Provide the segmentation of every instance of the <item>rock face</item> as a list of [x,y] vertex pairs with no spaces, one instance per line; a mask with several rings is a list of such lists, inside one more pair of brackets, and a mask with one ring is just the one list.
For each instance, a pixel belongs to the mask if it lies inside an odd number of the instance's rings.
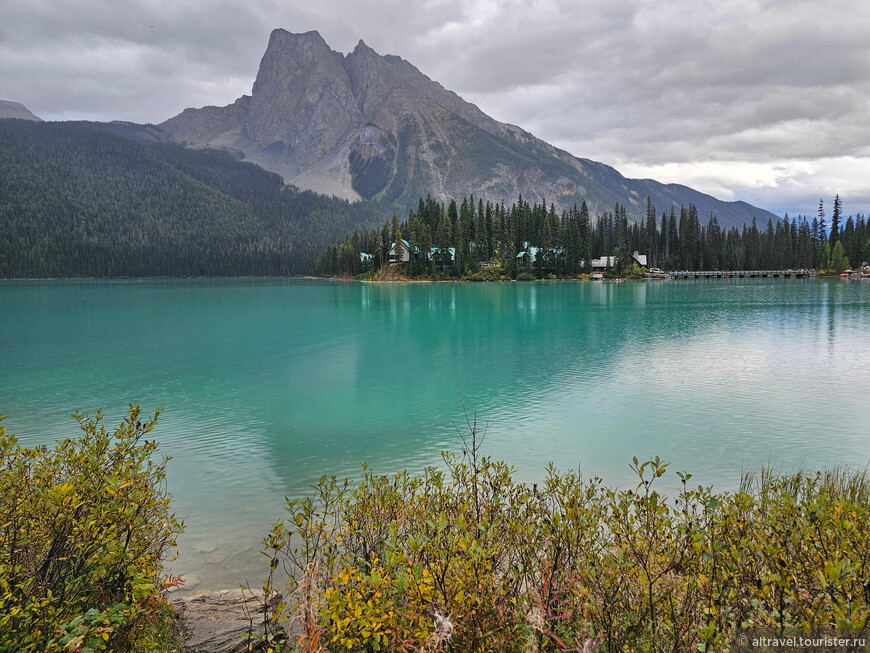
[[[256,595],[249,590],[233,589],[214,592],[203,591],[195,592],[189,597],[173,598],[172,601],[179,613],[179,626],[185,637],[185,653],[242,653],[247,650],[247,636],[250,631],[255,639],[264,634],[263,624],[264,612],[261,595]],[[264,609],[267,616],[281,598],[277,593]]]
[[208,143],[237,128],[243,123],[250,107],[251,96],[242,96],[229,106],[223,107],[206,106],[200,109],[187,109],[171,120],[171,134],[181,141],[193,143]]
[[245,134],[254,141],[280,152],[295,173],[310,168],[331,154],[336,147],[363,118],[351,88],[351,81],[344,67],[343,57],[330,49],[317,32],[293,34],[283,31],[274,31],[260,66],[260,71],[254,84],[250,109],[244,121]]
[[0,119],[10,118],[41,122],[43,120],[31,112],[23,105],[16,102],[4,100],[0,100]]
[[429,194],[442,199],[471,194],[496,201],[512,202],[520,193],[531,201],[545,200],[566,208],[586,200],[593,212],[611,210],[616,202],[624,204],[630,217],[640,220],[649,194],[659,213],[694,202],[702,217],[715,213],[723,226],[742,224],[754,217],[764,221],[777,216],[741,202],[727,203],[683,186],[662,184],[649,180],[629,180],[607,165],[575,157],[548,144],[517,127],[494,120],[399,57],[379,55],[362,41],[347,56],[331,50],[317,31],[297,35],[279,29],[272,32],[250,96],[243,96],[230,106],[188,109],[159,126],[178,140],[192,147],[224,147],[241,151],[248,159],[282,175],[285,181],[299,187],[354,200],[376,198],[415,208],[418,196]]

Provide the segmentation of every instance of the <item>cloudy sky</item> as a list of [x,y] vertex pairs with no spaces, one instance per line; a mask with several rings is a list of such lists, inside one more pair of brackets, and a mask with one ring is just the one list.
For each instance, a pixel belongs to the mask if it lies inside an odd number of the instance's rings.
[[842,196],[846,213],[870,211],[870,1],[857,0],[359,0],[0,0],[0,99],[19,100],[44,119],[117,119],[157,123],[190,106],[227,104],[250,89],[270,32],[275,26],[298,32],[317,29],[334,49],[348,53],[360,38],[380,53],[400,55],[495,118],[518,125],[576,155],[609,163],[628,176],[684,183],[724,199],[742,199],[780,213],[814,213],[821,196],[828,206],[836,192]]

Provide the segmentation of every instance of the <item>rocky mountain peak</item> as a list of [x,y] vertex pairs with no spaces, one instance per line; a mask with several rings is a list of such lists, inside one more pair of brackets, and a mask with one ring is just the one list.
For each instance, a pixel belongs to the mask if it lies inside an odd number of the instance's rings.
[[[396,74],[386,60],[361,40],[354,50],[345,57],[344,66],[351,81],[351,85],[358,104],[364,112],[372,110],[377,103],[388,98],[392,87],[397,86]],[[369,93],[371,87],[375,92],[370,99]]]
[[364,42],[364,40],[360,39],[351,54],[354,54],[358,56],[361,56],[365,54],[370,54],[378,56],[376,52]]
[[317,30],[311,30],[307,32],[299,33],[290,32],[282,28],[275,28],[270,34],[269,42],[267,46],[267,52],[272,48],[317,47],[331,49]]
[[188,110],[162,124],[161,128],[187,145],[224,147],[240,151],[250,160],[282,175],[289,184],[348,199],[374,198],[415,207],[419,196],[429,194],[442,199],[467,195],[511,202],[520,193],[530,201],[545,199],[567,208],[586,200],[592,212],[612,209],[616,201],[626,205],[629,216],[639,220],[645,215],[645,199],[649,195],[659,211],[694,202],[701,214],[717,213],[721,224],[740,224],[754,215],[762,219],[777,216],[736,203],[725,203],[687,188],[625,178],[610,166],[574,157],[516,127],[498,122],[398,56],[378,54],[361,39],[347,56],[332,50],[316,30],[298,34],[278,28],[272,32],[249,98],[243,97],[230,106]]
[[302,170],[328,155],[358,119],[360,114],[341,55],[331,50],[317,31],[295,34],[279,29],[273,31],[254,83],[249,111],[244,123],[245,135],[263,147],[272,148],[272,155],[281,159],[293,162],[293,169]]

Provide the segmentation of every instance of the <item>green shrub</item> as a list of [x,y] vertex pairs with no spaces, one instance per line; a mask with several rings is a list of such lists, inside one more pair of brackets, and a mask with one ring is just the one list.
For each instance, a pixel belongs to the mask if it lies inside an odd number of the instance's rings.
[[292,618],[300,635],[287,645],[298,651],[437,651],[449,638],[451,651],[727,651],[740,630],[750,628],[817,634],[834,627],[867,636],[870,557],[870,485],[865,474],[839,470],[824,474],[777,475],[767,471],[747,478],[738,492],[714,494],[710,488],[689,485],[691,474],[679,474],[682,490],[669,499],[655,489],[668,465],[658,459],[633,465],[638,484],[628,489],[608,489],[600,479],[549,470],[543,484],[530,486],[513,480],[511,467],[478,455],[474,444],[463,458],[444,453],[445,472],[431,467],[421,475],[376,476],[366,469],[358,486],[323,477],[311,498],[288,501],[289,519],[274,525],[265,545],[274,571],[263,587],[266,595],[276,589],[278,568],[290,572],[287,611],[275,615],[275,634],[281,620]]
[[648,273],[647,269],[643,267],[636,264],[632,264],[628,269],[626,273],[627,278],[634,279],[643,279],[647,277]]
[[536,276],[533,272],[526,270],[521,270],[517,272],[516,277],[515,277],[517,281],[532,281],[536,280]]
[[144,439],[154,428],[159,410],[152,418],[140,419],[140,407],[131,405],[129,414],[115,432],[106,432],[100,411],[92,418],[75,414],[84,436],[58,442],[53,449],[44,446],[29,448],[19,446],[15,437],[0,426],[0,651],[77,651],[85,653],[110,649],[122,642],[130,649],[129,634],[152,614],[164,587],[162,561],[174,546],[182,526],[170,511],[170,499],[165,482],[166,457],[156,463],[152,458],[158,444]]
[[468,277],[469,281],[477,282],[492,281],[497,281],[504,278],[502,269],[499,267],[483,268]]

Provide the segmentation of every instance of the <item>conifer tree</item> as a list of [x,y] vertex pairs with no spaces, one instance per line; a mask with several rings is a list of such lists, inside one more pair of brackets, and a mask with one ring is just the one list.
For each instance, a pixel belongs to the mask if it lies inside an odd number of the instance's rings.
[[818,240],[822,243],[827,242],[828,238],[826,227],[824,206],[823,205],[823,199],[820,199],[818,211]]
[[570,275],[574,275],[578,274],[580,270],[581,250],[581,238],[580,236],[578,211],[576,203],[568,213],[564,231],[565,235],[564,244],[564,262],[565,272]]
[[384,265],[384,254],[385,248],[383,236],[383,230],[378,230],[377,235],[376,248],[378,260],[377,261],[377,265],[381,267]]
[[489,249],[489,231],[487,227],[486,215],[483,200],[479,199],[476,213],[475,236],[475,248],[476,252],[475,257],[478,262],[489,260],[490,256]]
[[627,218],[624,206],[617,204],[615,213],[617,222],[617,248],[619,252],[619,256],[616,265],[620,271],[625,271],[630,263],[631,252],[630,251]]
[[834,201],[830,233],[829,239],[832,245],[839,240],[839,223],[840,221],[842,208],[840,199],[838,194],[837,194]]
[[652,203],[649,195],[647,201],[645,243],[645,253],[647,254],[650,265],[654,265],[657,259],[657,239],[656,208]]
[[670,212],[668,218],[668,259],[670,263],[669,267],[674,267],[679,251],[679,235],[675,207],[671,206]]
[[457,267],[462,271],[473,266],[470,254],[470,247],[473,236],[473,225],[468,203],[466,199],[463,199],[458,218],[458,226],[454,233],[457,262]]
[[837,240],[831,248],[830,242],[828,246],[830,249],[830,267],[837,273],[842,273],[849,268],[849,261],[845,254],[843,246],[841,242]]
[[592,272],[592,266],[591,262],[592,256],[592,235],[590,225],[590,217],[587,202],[584,200],[581,204],[578,217],[578,229],[580,233],[581,243],[581,256],[583,263],[583,272],[587,274]]
[[840,236],[840,239],[843,243],[847,258],[851,261],[859,261],[860,257],[860,251],[857,246],[855,235],[855,224],[851,215],[849,216]]
[[400,227],[397,227],[395,237],[395,254],[394,254],[396,263],[401,264],[403,260],[405,251],[406,249],[403,240],[402,232]]

